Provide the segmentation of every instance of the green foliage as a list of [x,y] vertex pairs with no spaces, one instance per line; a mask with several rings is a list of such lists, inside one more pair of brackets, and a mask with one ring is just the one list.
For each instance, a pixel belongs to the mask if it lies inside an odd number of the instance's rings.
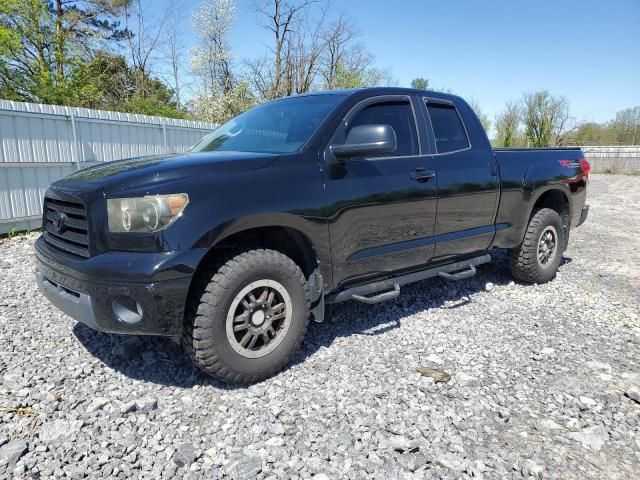
[[640,105],[617,112],[613,120],[601,124],[592,122],[586,123],[580,125],[566,137],[565,144],[572,145],[638,145],[640,142]]
[[3,234],[0,234],[0,239],[5,238],[9,238],[9,239],[37,232],[41,232],[41,228],[35,228],[19,229],[14,226],[9,229],[9,231]]
[[636,145],[640,140],[640,106],[625,109],[616,113],[615,119],[604,123],[587,122],[580,124],[574,123],[570,115],[570,107],[566,98],[555,96],[544,90],[532,93],[524,94],[519,102],[507,102],[504,109],[495,117],[496,138],[491,143],[499,147],[513,147],[517,146],[540,147],[560,145]]
[[360,88],[365,86],[365,75],[360,71],[346,68],[344,64],[339,64],[336,70],[335,80],[335,84],[334,88],[339,89]]
[[367,68],[351,68],[343,63],[339,63],[336,69],[336,73],[334,83],[332,89],[340,89],[359,88],[381,86],[392,86],[397,83],[396,79],[387,71],[373,67]]
[[[16,52],[21,50],[20,37],[18,33],[5,25],[0,25],[0,56],[7,56],[12,52]],[[0,8],[0,15],[3,9],[4,11],[4,6]]]
[[525,102],[524,119],[527,138],[533,147],[545,147],[550,145],[551,135],[551,124],[548,114],[546,113],[548,100],[550,95],[548,91],[541,91],[530,95]]
[[178,109],[173,98],[173,92],[165,83],[155,78],[144,77],[129,66],[123,56],[102,51],[97,53],[91,62],[79,66],[74,70],[70,83],[69,98],[74,105],[90,108],[114,110],[132,113],[179,118],[186,118],[188,112]]
[[519,128],[521,120],[521,113],[518,104],[514,102],[509,102],[505,105],[505,109],[496,116],[495,125],[497,136],[495,140],[496,146],[505,148],[519,146],[523,144]]
[[129,67],[124,56],[114,55],[104,51],[98,51],[91,61],[78,66],[71,75],[70,81],[72,86],[74,104],[82,107],[103,109],[116,108],[133,95]]
[[185,119],[187,112],[177,108],[170,88],[160,80],[132,69],[123,56],[111,53],[100,46],[112,48],[129,34],[116,20],[117,16],[132,0],[61,1],[25,0],[0,0],[0,96],[7,99],[115,110]]
[[13,99],[20,99],[31,91],[43,88],[50,78],[44,70],[49,60],[47,51],[44,46],[44,26],[51,18],[44,2],[39,0],[3,0],[0,4],[0,90],[9,97]]
[[609,125],[610,129],[615,131],[615,135],[617,143],[622,144],[627,144],[636,145],[640,140],[640,106],[635,106],[637,107],[630,108],[617,112],[616,116],[613,122]]
[[175,105],[171,105],[163,102],[157,98],[149,97],[136,97],[124,102],[119,110],[129,113],[135,113],[147,115],[167,117],[184,119],[187,118],[187,111],[176,109]]
[[411,87],[415,89],[427,90],[429,87],[429,80],[425,78],[421,77],[420,77],[413,79],[411,83]]
[[524,94],[522,101],[522,116],[527,140],[530,147],[544,147],[560,145],[566,141],[565,137],[570,129],[571,118],[569,104],[566,98],[554,96],[547,89],[535,92]]
[[617,142],[615,131],[608,126],[590,122],[580,125],[572,134],[567,137],[567,144],[578,145],[595,145],[616,144]]

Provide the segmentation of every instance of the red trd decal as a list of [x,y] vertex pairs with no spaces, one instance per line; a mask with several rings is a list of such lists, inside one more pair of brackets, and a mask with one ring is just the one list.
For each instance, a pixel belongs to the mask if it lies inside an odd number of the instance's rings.
[[561,166],[565,168],[569,168],[571,167],[573,162],[570,160],[558,160],[558,162]]

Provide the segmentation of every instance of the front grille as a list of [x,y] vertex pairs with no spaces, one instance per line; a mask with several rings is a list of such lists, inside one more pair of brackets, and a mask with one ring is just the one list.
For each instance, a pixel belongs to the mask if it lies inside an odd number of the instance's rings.
[[43,227],[45,240],[48,244],[56,249],[82,257],[89,257],[89,247],[88,228],[86,211],[85,207],[82,203],[45,197],[44,204],[44,223]]

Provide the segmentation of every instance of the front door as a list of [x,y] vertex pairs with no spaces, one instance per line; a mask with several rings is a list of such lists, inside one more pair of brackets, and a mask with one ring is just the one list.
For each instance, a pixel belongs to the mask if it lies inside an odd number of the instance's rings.
[[342,164],[329,165],[325,171],[326,191],[329,206],[328,213],[335,286],[364,281],[429,262],[434,253],[433,234],[435,224],[437,192],[435,178],[430,177],[434,168],[432,156],[422,154],[420,131],[416,127],[416,107],[409,96],[394,95],[368,99],[355,106],[347,116],[332,139],[332,143],[340,143],[354,126],[378,124],[390,125],[396,133],[397,150],[389,155],[346,159]]

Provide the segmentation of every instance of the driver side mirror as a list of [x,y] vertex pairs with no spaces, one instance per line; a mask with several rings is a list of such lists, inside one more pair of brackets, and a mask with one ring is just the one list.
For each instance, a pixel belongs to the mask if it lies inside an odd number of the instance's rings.
[[337,158],[343,159],[345,158],[392,153],[396,151],[397,147],[397,141],[395,131],[390,125],[363,125],[353,127],[349,133],[344,144],[332,145],[330,147],[331,153]]

